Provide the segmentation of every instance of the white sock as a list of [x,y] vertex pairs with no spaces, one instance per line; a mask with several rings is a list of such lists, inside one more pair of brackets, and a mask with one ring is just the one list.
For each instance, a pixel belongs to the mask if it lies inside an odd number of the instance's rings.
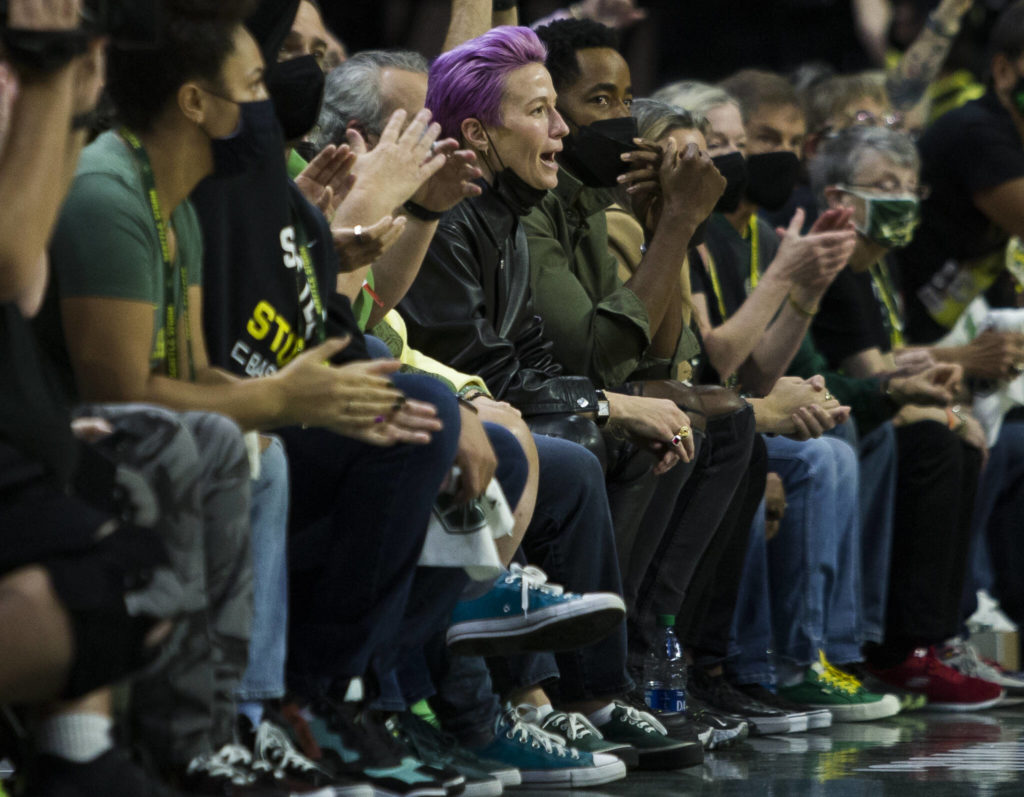
[[346,702],[357,702],[363,700],[364,696],[364,691],[362,679],[358,677],[356,677],[351,680],[343,700]]
[[599,727],[607,723],[611,720],[613,711],[615,707],[615,703],[608,703],[606,706],[588,715],[588,718],[595,727]]
[[262,720],[264,712],[264,707],[262,701],[242,701],[237,704],[238,713],[248,718],[255,730],[259,726]]
[[46,719],[41,723],[37,737],[37,747],[41,752],[56,756],[76,763],[86,763],[91,762],[113,747],[111,732],[113,724],[111,717],[93,713],[57,714]]
[[788,687],[800,684],[804,679],[807,670],[807,666],[783,662],[776,662],[777,678],[777,683],[779,687]]
[[549,702],[535,707],[537,714],[538,722],[543,722],[549,714],[550,715],[554,711],[553,707]]

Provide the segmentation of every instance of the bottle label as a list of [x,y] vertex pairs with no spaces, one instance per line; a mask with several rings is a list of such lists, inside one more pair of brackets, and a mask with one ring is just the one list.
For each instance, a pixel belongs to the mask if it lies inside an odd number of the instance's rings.
[[673,712],[681,712],[685,710],[685,694],[682,690],[649,688],[645,690],[645,699],[648,706],[656,711]]

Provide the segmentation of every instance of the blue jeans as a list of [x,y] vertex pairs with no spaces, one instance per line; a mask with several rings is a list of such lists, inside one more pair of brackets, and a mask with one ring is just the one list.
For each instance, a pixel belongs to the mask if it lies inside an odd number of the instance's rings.
[[[857,457],[851,445],[830,436],[801,443],[781,437],[767,439],[770,471],[780,474],[786,491],[787,509],[777,537],[763,548],[767,566],[762,569],[755,558],[764,538],[760,528],[756,528],[748,552],[748,567],[741,601],[760,601],[770,606],[771,631],[777,655],[796,665],[810,665],[821,648],[835,662],[859,661],[862,639],[860,627],[860,552]],[[763,676],[771,670],[767,650],[760,651],[748,638],[762,644],[766,629],[746,624],[751,621],[764,623],[765,612],[757,606],[739,605],[733,622],[738,657],[729,667],[738,680],[767,681]],[[767,574],[767,585],[757,582]]]
[[253,619],[247,667],[235,697],[240,701],[258,701],[283,697],[285,693],[285,669],[287,644],[288,588],[287,557],[287,528],[289,501],[289,484],[288,463],[282,442],[275,436],[260,457],[260,477],[251,483],[251,517],[254,582],[253,601]]

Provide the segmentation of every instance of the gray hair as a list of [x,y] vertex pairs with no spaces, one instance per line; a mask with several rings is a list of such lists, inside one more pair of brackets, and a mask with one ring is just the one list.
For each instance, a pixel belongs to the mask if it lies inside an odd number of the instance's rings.
[[656,142],[676,129],[697,130],[707,137],[710,131],[710,125],[704,116],[667,103],[651,99],[639,99],[632,102],[631,113],[637,121],[640,137]]
[[357,119],[365,132],[380,135],[386,124],[384,99],[381,94],[381,76],[384,70],[390,68],[427,75],[430,67],[425,57],[413,51],[397,50],[371,50],[357,53],[329,73],[326,82],[324,100],[316,129],[311,133],[310,140],[320,150],[331,144],[338,145],[345,142],[345,132],[350,122]]
[[719,87],[696,81],[680,81],[666,85],[652,95],[653,99],[695,112],[705,116],[713,109],[726,104],[732,104],[739,107],[738,101],[725,90]]
[[898,167],[919,170],[920,160],[916,146],[908,135],[884,127],[852,127],[826,139],[816,155],[809,163],[809,171],[812,189],[822,208],[826,207],[824,192],[827,187],[837,185],[847,185],[852,184],[865,159],[872,154],[878,154]]

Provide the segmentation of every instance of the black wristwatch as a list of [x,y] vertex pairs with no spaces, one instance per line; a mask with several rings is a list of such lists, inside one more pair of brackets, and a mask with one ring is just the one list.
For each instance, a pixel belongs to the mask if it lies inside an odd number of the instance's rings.
[[404,203],[403,207],[407,213],[415,218],[428,223],[438,221],[443,215],[443,213],[430,210],[410,200]]
[[596,422],[597,426],[601,427],[606,425],[610,418],[610,404],[603,390],[599,389],[595,391],[597,396],[597,409]]

